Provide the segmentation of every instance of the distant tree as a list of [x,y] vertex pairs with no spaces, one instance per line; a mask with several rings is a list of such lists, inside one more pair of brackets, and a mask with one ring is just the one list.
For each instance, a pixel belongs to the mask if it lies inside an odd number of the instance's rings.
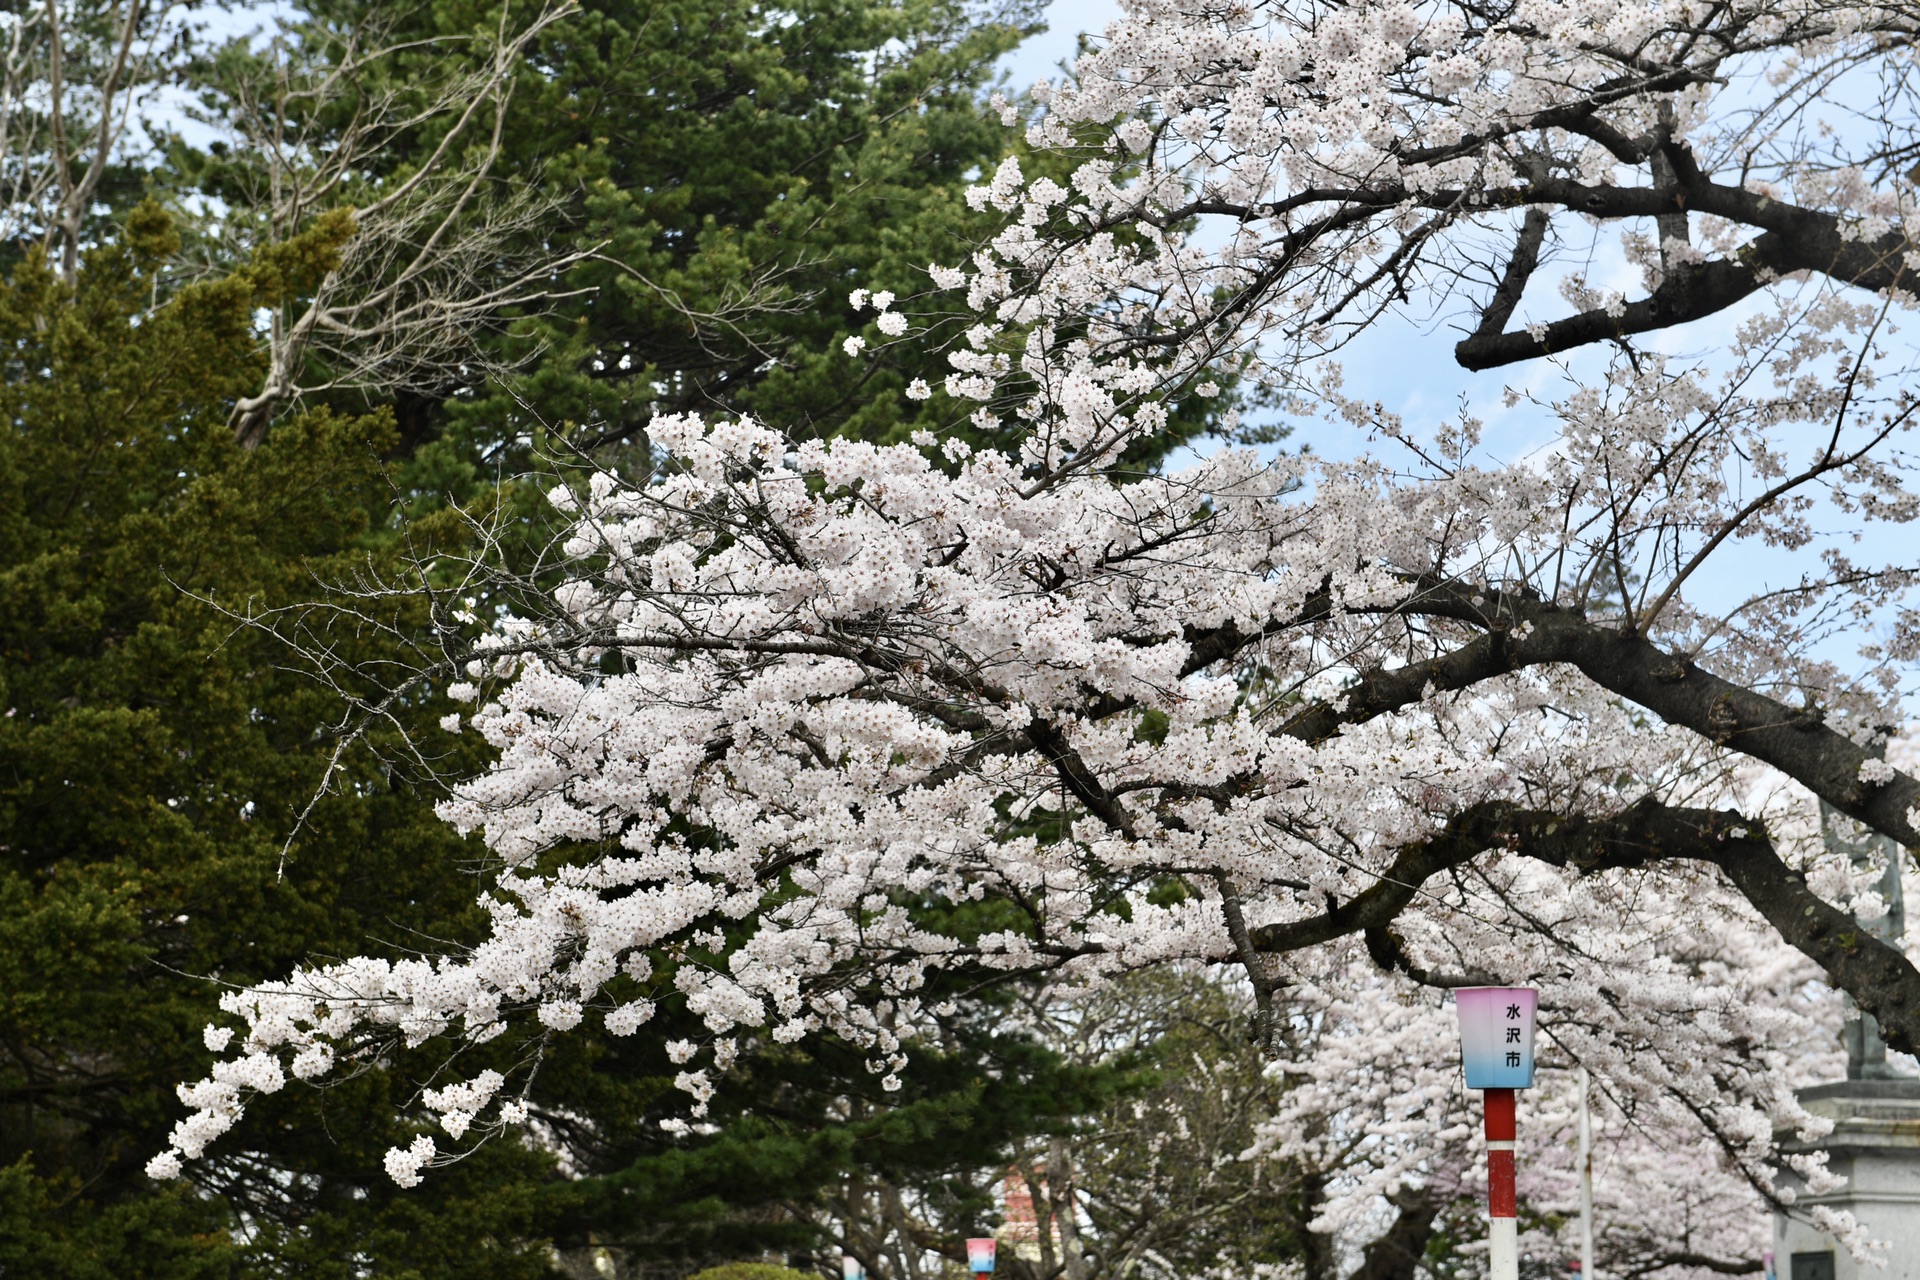
[[266,371],[258,386],[234,401],[229,425],[244,445],[257,447],[277,412],[321,394],[352,395],[364,404],[476,385],[501,371],[483,337],[511,314],[541,309],[561,291],[556,279],[587,252],[554,235],[553,209],[542,193],[505,164],[505,138],[528,51],[574,10],[569,2],[526,8],[504,5],[432,34],[404,31],[410,12],[357,6],[350,21],[338,23],[299,7],[273,14],[271,31],[235,37],[194,63],[190,75],[198,100],[192,116],[214,141],[173,149],[176,176],[215,199],[199,230],[213,269],[273,251],[330,219],[349,231],[305,290],[284,292],[268,305],[261,330]]
[[1287,1087],[1265,1047],[1248,1035],[1252,993],[1197,967],[1188,970],[1130,975],[1082,999],[1066,999],[1038,1011],[1047,1027],[1046,1042],[1061,1046],[1075,1062],[1130,1064],[1143,1078],[1100,1111],[1066,1132],[1027,1144],[1011,1177],[1034,1205],[1035,1238],[1011,1248],[1005,1269],[1024,1280],[1189,1280],[1196,1277],[1255,1277],[1303,1265],[1331,1246],[1305,1229],[1318,1207],[1309,1170],[1280,1159],[1248,1159]]
[[810,1274],[782,1265],[760,1262],[737,1262],[723,1264],[694,1273],[688,1280],[811,1280]]

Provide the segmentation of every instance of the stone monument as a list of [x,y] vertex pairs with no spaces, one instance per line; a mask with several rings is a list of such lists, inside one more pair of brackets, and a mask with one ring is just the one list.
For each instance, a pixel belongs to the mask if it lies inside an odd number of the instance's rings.
[[[1920,1280],[1920,1080],[1894,1071],[1874,1018],[1856,1009],[1843,1030],[1848,1054],[1847,1080],[1805,1088],[1796,1095],[1806,1110],[1834,1121],[1833,1132],[1808,1144],[1786,1135],[1781,1145],[1785,1152],[1826,1151],[1830,1170],[1848,1179],[1845,1186],[1831,1193],[1810,1196],[1788,1170],[1782,1172],[1781,1184],[1797,1187],[1801,1206],[1823,1205],[1852,1212],[1873,1239],[1889,1242],[1886,1269],[1856,1263],[1845,1249],[1804,1222],[1775,1213],[1773,1243],[1776,1280]],[[1853,840],[1835,833],[1847,820],[1823,805],[1822,817],[1829,848],[1846,852],[1857,868],[1885,867],[1878,886],[1886,913],[1860,924],[1871,935],[1896,943],[1905,934],[1900,848],[1892,839],[1872,834]]]

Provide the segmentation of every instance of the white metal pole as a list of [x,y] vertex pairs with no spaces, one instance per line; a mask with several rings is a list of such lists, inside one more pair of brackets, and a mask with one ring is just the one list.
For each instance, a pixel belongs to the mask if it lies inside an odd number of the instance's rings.
[[1489,1218],[1489,1273],[1492,1280],[1518,1280],[1517,1219],[1505,1217]]
[[1592,1189],[1592,1165],[1589,1104],[1590,1076],[1584,1065],[1579,1071],[1578,1159],[1580,1178],[1580,1259],[1582,1280],[1595,1280]]

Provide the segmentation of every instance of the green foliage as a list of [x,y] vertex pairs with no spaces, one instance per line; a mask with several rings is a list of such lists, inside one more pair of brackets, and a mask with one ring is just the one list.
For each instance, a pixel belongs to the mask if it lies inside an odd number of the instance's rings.
[[809,1273],[797,1271],[790,1267],[760,1262],[736,1262],[708,1268],[694,1274],[688,1280],[815,1280]]
[[522,402],[584,443],[634,440],[654,413],[693,410],[749,413],[798,436],[844,433],[878,441],[903,439],[918,426],[944,427],[953,407],[917,406],[902,394],[913,376],[937,382],[947,370],[919,342],[889,345],[869,326],[873,352],[849,359],[838,342],[863,324],[847,303],[852,288],[914,290],[931,262],[955,263],[987,224],[960,199],[965,178],[999,159],[1009,133],[983,113],[978,97],[992,62],[1034,27],[1031,2],[986,15],[958,0],[803,0],[775,15],[757,7],[700,0],[596,0],[548,37],[520,91],[515,157],[530,172],[538,169],[566,209],[580,243],[602,247],[568,284],[591,292],[523,324],[514,341],[543,353],[513,397],[485,395],[456,415],[464,430],[484,437],[517,417]]
[[228,406],[257,373],[250,318],[264,284],[250,271],[187,288],[155,308],[155,273],[176,242],[164,214],[147,204],[65,284],[31,252],[0,287],[0,335],[8,364],[0,395],[10,430],[0,435],[0,894],[0,1163],[7,1183],[0,1253],[17,1274],[195,1276],[257,1271],[348,1276],[363,1258],[386,1274],[537,1275],[545,1256],[523,1245],[526,1204],[501,1195],[499,1176],[540,1172],[546,1162],[503,1145],[423,1197],[403,1198],[380,1175],[379,1153],[398,1136],[388,1081],[375,1075],[321,1097],[298,1086],[254,1111],[272,1150],[213,1164],[202,1191],[154,1185],[141,1170],[179,1114],[172,1086],[207,1069],[200,1030],[213,1014],[219,986],[281,976],[307,957],[473,928],[473,881],[461,869],[462,846],[402,782],[356,761],[340,794],[317,807],[280,876],[283,845],[332,748],[321,729],[339,714],[332,696],[286,668],[285,654],[223,611],[256,598],[285,599],[383,553],[391,418],[314,412],[281,424],[263,449],[241,451],[225,425]]
[[[587,1148],[599,1173],[555,1195],[571,1202],[555,1224],[560,1238],[612,1244],[656,1268],[745,1253],[813,1250],[822,1244],[820,1216],[847,1218],[851,1189],[876,1186],[910,1187],[920,1208],[951,1224],[985,1221],[997,1212],[990,1192],[1023,1142],[1050,1132],[1064,1132],[1112,1100],[1136,1078],[1107,1064],[1076,1066],[1024,1036],[995,1033],[986,1010],[976,1006],[972,1016],[955,1019],[944,1052],[915,1047],[898,1092],[885,1092],[858,1052],[827,1038],[770,1048],[736,1066],[711,1103],[710,1135],[680,1141],[662,1133],[657,1122],[603,1126],[604,1142]],[[675,1033],[669,1026],[650,1039],[604,1043],[595,1073],[605,1106],[610,1080],[626,1080],[667,1068],[658,1039]],[[578,1079],[547,1084],[546,1097],[573,1106],[590,1101]],[[675,1113],[685,1098],[659,1097],[654,1117]],[[965,1225],[946,1242],[957,1252]]]
[[50,1180],[38,1175],[27,1156],[0,1170],[0,1274],[71,1277],[75,1280],[116,1280],[132,1274],[211,1280],[232,1275],[241,1253],[228,1236],[223,1213],[183,1187],[103,1206],[88,1205],[82,1231],[50,1230],[48,1224],[74,1220],[73,1204],[84,1192],[72,1174]]

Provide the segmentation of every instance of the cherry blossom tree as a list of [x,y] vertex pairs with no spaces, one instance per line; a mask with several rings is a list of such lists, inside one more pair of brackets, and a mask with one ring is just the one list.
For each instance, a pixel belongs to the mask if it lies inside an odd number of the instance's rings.
[[[1829,1059],[1839,991],[1876,1016],[1895,1050],[1920,1050],[1920,969],[1852,924],[1861,873],[1825,848],[1814,803],[1902,843],[1920,842],[1920,780],[1885,755],[1919,637],[1898,528],[1915,518],[1903,349],[1913,15],[1858,3],[1225,4],[1135,0],[1028,133],[1072,162],[1065,184],[1006,162],[969,197],[1008,215],[1004,230],[915,299],[857,291],[881,341],[913,341],[963,294],[972,320],[942,393],[979,425],[1021,429],[1016,456],[925,433],[903,446],[788,440],[774,424],[661,415],[649,427],[657,465],[638,481],[603,472],[554,490],[557,588],[511,595],[483,564],[432,566],[446,642],[356,715],[437,687],[474,707],[444,727],[484,735],[498,759],[443,806],[498,859],[491,936],[467,950],[398,964],[352,958],[225,998],[238,1027],[208,1031],[229,1058],[181,1094],[192,1111],[151,1171],[171,1176],[239,1118],[247,1098],[404,1043],[563,1033],[590,1016],[634,1034],[670,996],[703,1016],[711,1038],[674,1046],[695,1125],[717,1075],[757,1042],[832,1032],[863,1046],[882,1075],[953,1010],[920,994],[930,974],[1035,975],[1068,992],[1164,963],[1237,963],[1253,988],[1255,1035],[1281,1052],[1291,1019],[1322,1019],[1291,1098],[1332,1125],[1280,1110],[1268,1127],[1274,1151],[1369,1133],[1336,1219],[1420,1184],[1465,1137],[1443,991],[1488,980],[1539,985],[1555,1054],[1589,1067],[1614,1114],[1646,1136],[1641,1185],[1653,1185],[1663,1151],[1706,1148],[1733,1185],[1776,1200],[1774,1130],[1814,1127],[1790,1092]],[[1470,319],[1456,359],[1478,368],[1609,342],[1520,397],[1554,442],[1514,462],[1492,457],[1472,409],[1430,433],[1344,391],[1326,356],[1357,331],[1450,306]],[[1234,449],[1148,475],[1118,465],[1185,397],[1214,395],[1229,374],[1380,442],[1375,454],[1270,456]],[[1562,303],[1533,297],[1554,249],[1597,223],[1646,277],[1633,301],[1561,271]],[[526,1117],[519,1082],[491,1071],[425,1095],[455,1144]],[[1646,1257],[1737,1268],[1740,1233],[1701,1240],[1652,1216]],[[405,1185],[444,1153],[426,1132],[387,1163]],[[1646,334],[1714,344],[1708,360],[1677,358]],[[1723,566],[1764,546],[1769,582]]]

